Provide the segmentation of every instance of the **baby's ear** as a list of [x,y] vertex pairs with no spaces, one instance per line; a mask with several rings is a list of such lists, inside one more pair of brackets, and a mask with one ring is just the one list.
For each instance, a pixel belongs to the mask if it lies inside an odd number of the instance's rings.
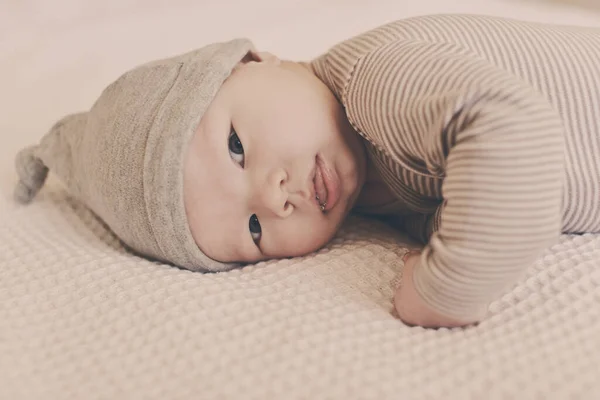
[[278,57],[273,54],[269,52],[265,52],[251,51],[252,55],[258,60],[256,61],[263,62],[278,65],[282,62],[281,61]]
[[252,63],[261,63],[274,65],[278,65],[282,62],[278,57],[268,52],[260,52],[253,48],[246,54],[234,68],[234,71],[240,67],[247,64]]
[[246,63],[252,61],[263,63],[278,65],[282,62],[278,57],[271,53],[262,51],[258,51],[255,49],[251,49],[241,62]]

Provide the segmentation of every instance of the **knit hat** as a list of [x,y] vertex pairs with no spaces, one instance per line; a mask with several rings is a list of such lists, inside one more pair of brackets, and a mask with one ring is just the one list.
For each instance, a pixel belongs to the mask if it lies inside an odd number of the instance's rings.
[[212,44],[197,50],[171,58],[151,62],[127,72],[105,89],[90,111],[69,115],[58,121],[42,139],[39,145],[28,147],[20,151],[16,158],[16,167],[19,178],[14,197],[21,203],[29,203],[43,185],[49,169],[57,175],[71,193],[102,219],[127,247],[143,256],[173,264],[194,271],[225,271],[238,265],[221,263],[211,259],[201,252],[193,238],[187,220],[183,198],[183,167],[187,147],[203,115],[222,84],[236,65],[254,48],[249,40],[237,39],[229,42]]

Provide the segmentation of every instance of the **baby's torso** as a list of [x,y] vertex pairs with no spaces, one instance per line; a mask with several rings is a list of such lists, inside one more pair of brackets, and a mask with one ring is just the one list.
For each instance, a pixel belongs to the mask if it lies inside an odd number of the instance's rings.
[[[431,43],[450,43],[508,72],[530,85],[543,95],[559,114],[564,124],[565,140],[565,184],[563,198],[563,232],[600,231],[600,29],[556,26],[528,23],[490,17],[442,15],[413,18],[386,25],[352,39],[337,50],[351,52],[356,60],[349,59],[345,87],[351,84],[356,61],[370,52],[395,41],[416,40]],[[442,186],[445,176],[426,173],[415,173],[415,168],[407,168],[411,163],[403,149],[394,145],[376,146],[368,142],[367,146],[370,159],[397,200],[382,207],[360,207],[359,212],[402,216],[415,213],[424,214],[434,213],[443,200]],[[398,84],[398,91],[403,89],[399,79],[385,84]],[[398,132],[386,132],[385,135],[392,136]]]

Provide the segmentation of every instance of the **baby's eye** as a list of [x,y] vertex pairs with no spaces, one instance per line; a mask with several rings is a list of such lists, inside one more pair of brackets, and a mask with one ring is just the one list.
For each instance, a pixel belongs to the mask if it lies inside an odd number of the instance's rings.
[[250,217],[249,224],[249,228],[252,238],[256,244],[260,240],[262,233],[260,224],[258,218],[255,213]]
[[228,140],[228,146],[230,157],[243,168],[244,166],[244,151],[243,146],[237,134],[232,127]]

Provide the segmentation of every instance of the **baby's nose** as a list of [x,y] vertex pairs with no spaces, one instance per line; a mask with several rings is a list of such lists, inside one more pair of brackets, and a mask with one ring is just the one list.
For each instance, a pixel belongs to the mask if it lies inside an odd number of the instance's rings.
[[256,196],[259,200],[259,207],[264,209],[265,211],[276,215],[281,218],[284,218],[290,215],[293,210],[293,205],[289,203],[289,194],[287,190],[287,181],[288,177],[286,171],[280,168],[268,172],[263,184],[259,185],[260,189]]

